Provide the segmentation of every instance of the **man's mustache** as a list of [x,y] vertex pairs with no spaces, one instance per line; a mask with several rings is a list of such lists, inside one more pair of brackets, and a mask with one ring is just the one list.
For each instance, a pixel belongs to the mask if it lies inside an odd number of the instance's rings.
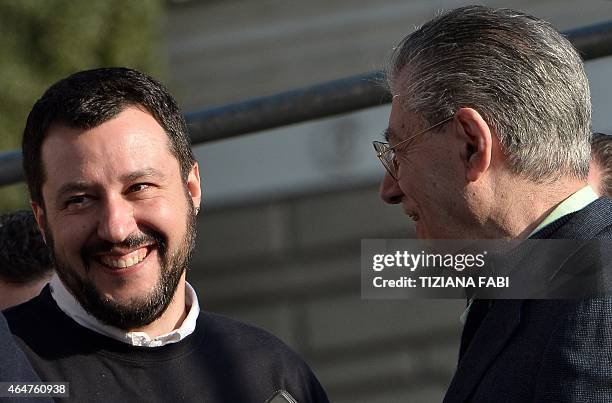
[[124,241],[117,243],[113,243],[102,239],[95,240],[85,245],[81,250],[81,256],[84,262],[87,262],[92,255],[99,254],[110,253],[114,248],[123,249],[136,249],[145,246],[155,244],[163,257],[166,248],[166,242],[164,237],[160,234],[156,232],[146,233],[142,232],[137,234],[130,234]]

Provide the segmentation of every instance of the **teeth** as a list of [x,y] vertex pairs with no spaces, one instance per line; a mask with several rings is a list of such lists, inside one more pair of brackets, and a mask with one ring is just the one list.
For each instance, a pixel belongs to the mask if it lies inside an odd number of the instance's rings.
[[108,266],[116,268],[125,268],[130,267],[139,263],[146,257],[147,253],[146,247],[140,249],[120,258],[117,258],[109,256],[101,256],[100,261],[101,259],[102,263]]

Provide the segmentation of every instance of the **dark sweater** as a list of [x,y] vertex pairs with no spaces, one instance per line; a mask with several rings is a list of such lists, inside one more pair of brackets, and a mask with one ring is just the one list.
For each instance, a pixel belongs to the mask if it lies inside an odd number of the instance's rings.
[[217,315],[201,312],[194,333],[180,342],[152,348],[135,347],[99,334],[79,325],[61,311],[52,298],[48,286],[40,296],[5,313],[12,332],[43,381],[70,381],[70,398],[59,401],[96,402],[169,402],[264,402],[280,389],[288,391],[298,402],[328,402],[325,393],[314,375],[301,358],[278,339],[264,331]]

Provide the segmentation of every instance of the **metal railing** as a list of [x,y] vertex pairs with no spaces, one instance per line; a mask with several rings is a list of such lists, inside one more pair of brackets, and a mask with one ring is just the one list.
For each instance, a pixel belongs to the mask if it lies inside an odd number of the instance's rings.
[[[186,118],[193,144],[209,142],[278,127],[360,110],[390,102],[390,95],[381,84],[384,78],[380,70],[273,95],[187,113]],[[585,61],[612,55],[612,20],[568,31],[563,33],[579,51]],[[0,186],[15,183],[23,180],[20,150],[15,150],[0,154]]]

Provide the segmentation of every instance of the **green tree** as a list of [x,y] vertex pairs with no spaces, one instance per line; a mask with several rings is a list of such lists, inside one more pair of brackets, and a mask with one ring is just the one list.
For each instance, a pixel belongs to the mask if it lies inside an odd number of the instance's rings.
[[[0,152],[19,148],[22,132],[28,112],[33,104],[50,84],[76,71],[91,68],[109,66],[127,66],[158,76],[161,68],[157,51],[159,41],[162,4],[160,0],[0,0]],[[24,184],[0,187],[0,212],[22,207],[27,204],[27,195]]]

